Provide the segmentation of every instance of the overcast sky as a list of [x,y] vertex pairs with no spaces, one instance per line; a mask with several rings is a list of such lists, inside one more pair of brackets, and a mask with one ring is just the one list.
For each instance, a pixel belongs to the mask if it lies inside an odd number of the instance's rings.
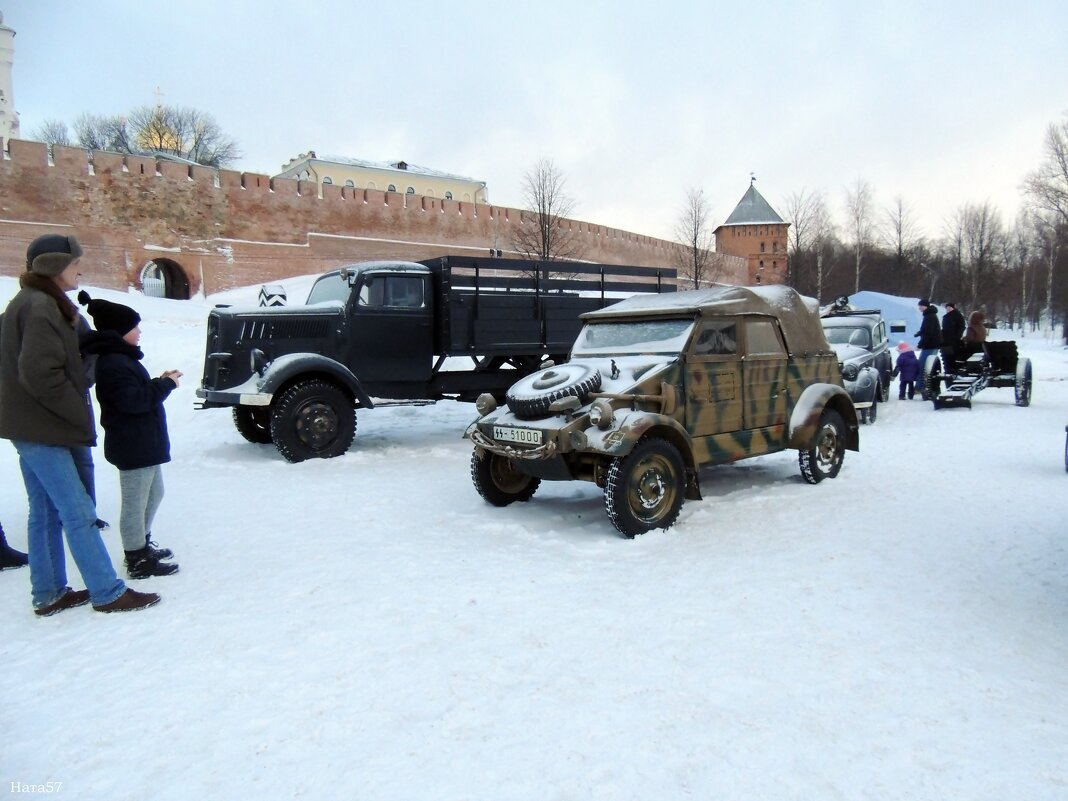
[[303,0],[183,0],[177,3],[107,0],[0,0],[4,23],[15,30],[14,101],[26,139],[48,118],[72,122],[80,112],[113,114],[161,101],[208,111],[244,151],[237,169],[275,174],[288,159],[307,150],[381,161],[402,160],[486,181],[491,204],[522,206],[522,177],[540,158],[550,158],[563,173],[579,219],[669,239],[689,188],[704,189],[716,225],[728,216],[756,173],[758,190],[782,213],[791,193],[821,190],[840,216],[846,186],[869,181],[880,209],[900,196],[931,236],[961,204],[990,200],[1011,223],[1020,206],[1019,183],[1042,160],[1044,130],[1068,111],[1068,1],[1009,2],[762,2],[586,0],[519,2]]

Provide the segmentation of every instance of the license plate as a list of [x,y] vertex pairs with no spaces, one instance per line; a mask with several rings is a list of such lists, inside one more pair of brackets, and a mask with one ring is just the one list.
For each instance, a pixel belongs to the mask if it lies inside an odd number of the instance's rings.
[[501,426],[493,426],[493,436],[495,440],[530,445],[541,445],[543,438],[543,433],[541,430]]

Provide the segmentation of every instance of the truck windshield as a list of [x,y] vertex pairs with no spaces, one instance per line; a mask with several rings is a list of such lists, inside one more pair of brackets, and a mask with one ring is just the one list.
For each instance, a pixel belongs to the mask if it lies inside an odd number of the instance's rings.
[[573,355],[615,354],[679,353],[685,348],[694,324],[690,319],[670,319],[672,320],[618,321],[587,323],[580,333],[573,348]]
[[307,306],[329,302],[338,302],[345,304],[349,298],[350,288],[347,282],[337,273],[324,276],[319,279],[313,284],[306,302]]

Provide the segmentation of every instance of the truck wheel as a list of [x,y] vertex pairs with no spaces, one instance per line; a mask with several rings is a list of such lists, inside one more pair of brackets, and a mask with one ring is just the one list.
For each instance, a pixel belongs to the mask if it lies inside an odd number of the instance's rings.
[[323,380],[314,379],[300,382],[286,389],[272,407],[270,427],[272,439],[280,453],[287,461],[298,462],[311,458],[331,458],[344,454],[353,442],[356,426],[355,410],[352,399],[335,385]]
[[1029,406],[1031,397],[1032,383],[1032,368],[1030,359],[1022,358],[1018,360],[1015,381],[1015,405],[1022,407]]
[[799,465],[802,476],[809,484],[817,484],[825,478],[833,478],[837,476],[843,463],[845,448],[845,426],[841,415],[832,409],[826,409],[822,414],[813,445],[810,449],[799,451]]
[[675,522],[681,509],[685,487],[685,477],[683,461],[678,451],[671,443],[659,438],[651,438],[640,442],[627,456],[614,459],[608,472],[604,494],[606,512],[616,529],[625,537],[630,538],[657,528],[670,528]]
[[473,483],[480,496],[494,506],[503,507],[517,501],[526,502],[534,495],[540,484],[540,479],[525,474],[516,469],[514,461],[490,452],[475,449],[472,454],[470,470]]
[[235,406],[232,411],[234,424],[239,433],[249,442],[257,444],[269,444],[272,440],[270,425],[270,411],[265,407]]
[[585,364],[574,364],[570,363],[551,367],[525,377],[514,384],[506,394],[507,405],[512,412],[522,418],[534,418],[544,416],[548,413],[549,407],[556,400],[570,396],[578,397],[584,403],[589,394],[600,388],[601,375],[598,369]]

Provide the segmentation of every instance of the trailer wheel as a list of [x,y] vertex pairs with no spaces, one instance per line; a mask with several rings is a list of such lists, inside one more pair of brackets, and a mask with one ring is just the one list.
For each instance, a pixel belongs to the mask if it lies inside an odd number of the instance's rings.
[[355,437],[356,421],[353,399],[334,384],[317,378],[300,382],[286,389],[272,407],[270,427],[272,438],[278,450],[287,461],[298,462],[311,458],[330,458],[345,454]]
[[941,392],[941,369],[939,360],[937,355],[929,355],[925,361],[923,367],[923,384],[921,388],[921,395],[923,400],[934,400]]
[[235,406],[232,411],[234,424],[238,432],[249,442],[257,444],[268,444],[272,442],[272,437],[270,427],[270,411],[265,407]]
[[822,414],[814,442],[811,448],[799,452],[799,465],[802,476],[809,484],[817,484],[825,478],[834,478],[838,475],[844,459],[845,445],[845,425],[840,414],[832,409],[826,409]]
[[529,375],[515,383],[506,394],[507,405],[512,412],[522,418],[534,418],[544,416],[548,413],[550,405],[556,400],[570,396],[578,397],[580,402],[584,402],[590,393],[600,388],[601,376],[600,371],[590,365],[569,363],[551,367]]
[[642,441],[626,456],[613,459],[609,469],[604,490],[605,509],[612,523],[624,537],[631,538],[657,528],[669,529],[675,522],[681,510],[685,488],[685,473],[682,458],[673,444],[659,438],[652,438]]
[[527,502],[534,495],[540,484],[540,479],[525,474],[516,469],[514,461],[498,455],[476,448],[472,454],[470,470],[473,483],[480,496],[494,506],[503,507],[515,502]]
[[1022,407],[1027,407],[1030,403],[1032,387],[1032,368],[1030,359],[1024,358],[1018,359],[1015,381],[1015,405]]

